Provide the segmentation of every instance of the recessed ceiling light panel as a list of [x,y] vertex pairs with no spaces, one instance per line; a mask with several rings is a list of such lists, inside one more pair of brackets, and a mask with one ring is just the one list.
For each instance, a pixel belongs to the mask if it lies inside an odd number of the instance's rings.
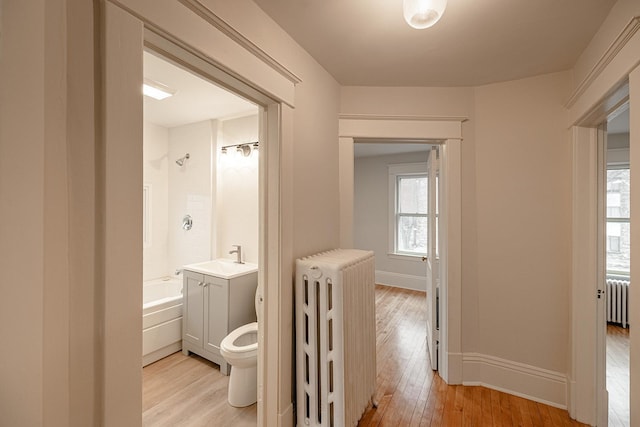
[[176,91],[163,84],[154,81],[149,79],[144,79],[143,90],[143,94],[157,100],[162,100],[172,96],[176,93]]

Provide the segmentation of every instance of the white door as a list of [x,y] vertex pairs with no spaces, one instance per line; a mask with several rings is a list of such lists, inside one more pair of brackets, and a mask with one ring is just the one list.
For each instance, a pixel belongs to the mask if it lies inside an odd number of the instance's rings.
[[606,339],[607,329],[605,300],[606,302],[606,246],[605,242],[606,236],[606,199],[607,195],[606,170],[607,135],[606,122],[598,128],[597,158],[598,182],[598,208],[597,252],[597,303],[596,359],[597,425],[599,427],[608,427],[608,394],[606,380]]
[[433,146],[430,152],[428,162],[428,219],[427,242],[428,254],[426,258],[427,270],[427,290],[426,294],[427,302],[427,342],[429,355],[431,362],[431,366],[433,370],[438,370],[439,317],[439,260],[437,254],[437,241],[438,235],[437,231],[438,223],[437,219],[438,201],[438,193],[437,189],[438,181],[438,146]]

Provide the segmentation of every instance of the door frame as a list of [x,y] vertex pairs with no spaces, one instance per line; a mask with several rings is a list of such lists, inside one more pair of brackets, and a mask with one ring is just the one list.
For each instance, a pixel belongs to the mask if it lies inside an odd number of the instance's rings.
[[296,80],[280,64],[268,62],[229,36],[233,29],[221,30],[180,3],[163,3],[161,8],[151,2],[124,0],[117,2],[101,2],[102,36],[101,45],[102,109],[101,136],[97,167],[98,183],[98,212],[103,212],[100,222],[98,260],[98,318],[102,326],[98,365],[99,402],[102,424],[106,426],[140,425],[142,412],[141,389],[142,332],[139,326],[142,313],[141,288],[135,288],[135,283],[142,283],[142,241],[142,226],[140,189],[142,185],[142,55],[145,48],[153,48],[236,93],[261,105],[260,196],[259,208],[260,236],[258,308],[259,332],[259,380],[258,425],[293,425],[293,407],[289,391],[291,386],[291,341],[281,334],[286,329],[288,300],[282,297],[292,274],[286,238],[291,236],[290,225],[282,221],[281,198],[282,148],[292,144],[293,116],[292,111]]
[[439,281],[439,256],[438,252],[439,246],[435,236],[441,236],[438,229],[439,203],[439,196],[441,192],[439,188],[439,146],[431,145],[427,166],[428,176],[428,210],[429,214],[428,221],[428,254],[426,258],[426,265],[427,283],[426,287],[427,301],[427,348],[430,360],[432,370],[438,371],[439,367],[438,353],[439,349]]
[[461,157],[462,125],[466,117],[443,117],[352,115],[341,115],[339,122],[340,247],[353,247],[354,167],[353,163],[354,139],[413,140],[418,140],[440,145],[440,184],[442,188],[440,225],[441,235],[440,260],[440,316],[439,375],[449,384],[462,384],[461,315]]

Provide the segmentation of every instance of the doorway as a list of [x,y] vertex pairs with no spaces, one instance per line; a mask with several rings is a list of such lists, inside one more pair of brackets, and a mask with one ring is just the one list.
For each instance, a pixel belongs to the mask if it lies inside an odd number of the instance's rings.
[[[231,307],[216,305],[216,310],[229,313],[228,319],[216,315],[211,307],[202,309],[202,300],[210,301],[224,290],[208,286],[191,288],[187,286],[188,266],[212,260],[221,260],[221,265],[231,268],[237,261],[244,270],[258,266],[259,250],[258,164],[259,160],[259,109],[257,105],[172,62],[159,54],[147,49],[143,55],[144,77],[143,188],[143,367],[143,425],[171,424],[179,420],[193,419],[206,420],[211,408],[216,407],[216,416],[252,418],[256,425],[256,404],[244,409],[227,408],[227,392],[230,368],[219,352],[221,340],[234,329],[256,321],[254,299],[257,283],[257,272],[243,286],[245,295]],[[184,368],[188,363],[197,371],[212,371],[186,382]],[[198,393],[200,379],[206,376],[214,393]],[[165,393],[153,384],[174,383],[174,391]],[[173,364],[162,359],[182,349],[184,356],[172,355]],[[187,408],[189,413],[183,413],[180,408]]]
[[[277,418],[280,410],[277,400],[281,388],[287,386],[285,371],[281,379],[266,380],[267,372],[277,372],[282,359],[286,360],[289,350],[279,338],[281,309],[281,274],[288,274],[282,267],[280,208],[280,148],[282,141],[291,142],[291,115],[283,117],[282,111],[288,111],[282,100],[288,98],[278,90],[278,101],[258,90],[262,85],[250,85],[253,68],[240,75],[232,76],[215,65],[221,56],[234,65],[244,53],[225,49],[216,44],[205,44],[204,52],[188,48],[200,39],[218,31],[210,25],[185,34],[179,46],[146,26],[143,21],[108,1],[105,5],[103,112],[101,157],[97,166],[99,187],[98,205],[103,226],[98,236],[101,242],[98,259],[105,259],[99,267],[103,278],[97,285],[105,301],[97,309],[103,321],[99,382],[104,385],[101,389],[102,413],[108,415],[107,425],[135,425],[139,419],[142,405],[140,364],[142,345],[142,332],[139,327],[142,308],[142,293],[138,285],[142,280],[142,199],[140,195],[143,185],[142,172],[143,100],[140,92],[143,82],[143,50],[147,48],[211,81],[230,89],[258,105],[261,125],[259,139],[261,143],[259,161],[259,229],[258,318],[262,327],[258,332],[258,425]],[[264,65],[258,58],[250,59],[259,68]],[[183,5],[171,4],[166,9],[181,9]],[[171,25],[163,21],[162,26]]]
[[[437,370],[437,290],[437,220],[436,162],[437,148],[425,141],[406,141],[355,139],[354,145],[353,167],[354,171],[354,187],[353,213],[354,247],[374,251],[376,261],[375,282],[380,285],[413,290],[426,294],[425,308],[426,320],[422,334],[427,340],[427,347],[433,370]],[[400,347],[398,356],[409,358],[415,346],[421,344],[413,339],[406,339],[407,345]]]
[[606,137],[604,142],[606,146],[605,181],[606,191],[604,199],[605,205],[605,291],[606,295],[605,306],[606,336],[605,340],[606,352],[606,387],[608,394],[608,426],[613,427],[621,427],[630,425],[629,342],[629,291],[631,282],[630,269],[631,238],[630,199],[631,194],[630,165],[629,104],[627,102],[608,116],[606,127]]
[[[439,275],[440,279],[438,301],[439,312],[438,345],[438,373],[447,384],[462,384],[461,332],[460,327],[461,287],[461,145],[462,119],[458,117],[449,119],[413,118],[409,119],[389,117],[365,116],[340,118],[339,158],[340,162],[340,247],[354,247],[353,230],[354,172],[353,168],[354,150],[354,140],[387,140],[411,142],[420,141],[439,145],[439,187],[441,191],[439,197]],[[440,135],[439,139],[429,139],[428,135]]]

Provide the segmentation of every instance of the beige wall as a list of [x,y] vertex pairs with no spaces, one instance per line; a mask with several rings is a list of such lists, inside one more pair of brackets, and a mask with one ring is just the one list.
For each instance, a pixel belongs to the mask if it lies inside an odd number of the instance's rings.
[[569,73],[559,73],[476,88],[476,176],[478,296],[478,352],[562,373],[567,373],[569,322],[568,314],[571,264],[570,240],[571,224],[571,156],[566,124],[566,111],[563,105],[569,86]]
[[[46,103],[44,74],[47,64],[45,57],[44,1],[34,2],[29,9],[15,2],[2,6],[2,49],[0,97],[3,101],[0,108],[0,193],[2,200],[0,207],[1,252],[0,262],[5,273],[2,289],[3,295],[0,304],[0,328],[2,342],[11,343],[12,350],[5,351],[0,366],[0,425],[41,425],[43,420],[43,399],[45,395],[43,385],[44,365],[44,306],[45,286],[44,267],[45,257],[44,224],[45,191],[44,187]],[[25,412],[24,401],[35,402],[31,410]],[[31,55],[23,55],[19,46],[29,49]],[[31,81],[30,85],[15,85],[19,81]],[[25,160],[31,167],[25,167]]]

